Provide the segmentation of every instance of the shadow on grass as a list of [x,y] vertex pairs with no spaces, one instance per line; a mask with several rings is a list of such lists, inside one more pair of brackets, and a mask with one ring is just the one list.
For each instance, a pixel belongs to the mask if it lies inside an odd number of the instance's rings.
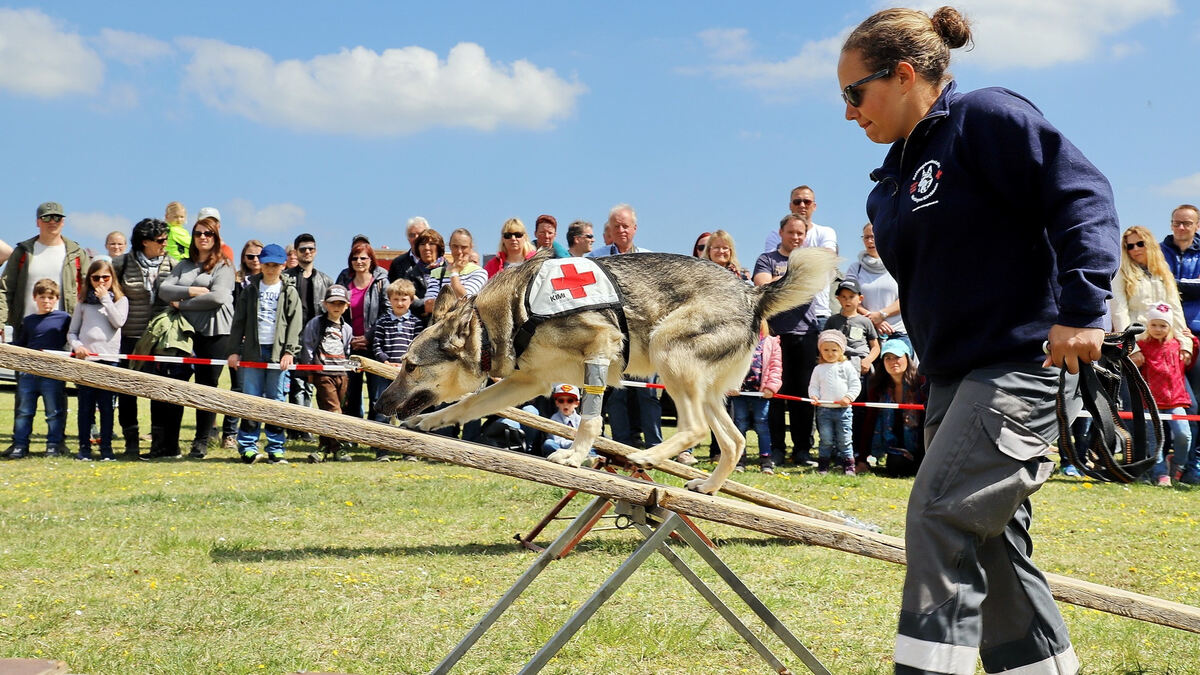
[[[515,541],[486,544],[339,547],[316,546],[285,549],[270,549],[227,547],[215,547],[210,550],[210,559],[216,563],[236,563],[278,561],[289,561],[319,558],[358,558],[362,556],[415,556],[448,555],[455,556],[478,555],[508,556],[517,553],[528,553],[531,559],[537,554],[523,548]],[[594,552],[629,556],[644,540],[640,537],[624,539],[598,539],[584,540],[573,550],[572,555]],[[778,546],[802,546],[802,542],[778,538],[732,537],[716,539],[717,546],[744,546],[755,547]],[[546,545],[549,541],[541,541],[539,545]]]

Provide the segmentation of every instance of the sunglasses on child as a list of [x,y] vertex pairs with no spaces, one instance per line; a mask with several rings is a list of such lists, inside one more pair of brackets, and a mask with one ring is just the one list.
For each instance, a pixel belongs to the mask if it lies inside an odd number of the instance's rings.
[[107,274],[95,274],[90,276],[90,279],[94,282],[107,281],[111,279],[111,275]]

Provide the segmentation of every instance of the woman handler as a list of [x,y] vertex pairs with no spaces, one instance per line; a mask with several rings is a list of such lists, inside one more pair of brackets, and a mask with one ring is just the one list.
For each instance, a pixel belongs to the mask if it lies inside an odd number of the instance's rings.
[[[1110,281],[1118,267],[1119,226],[1108,181],[1026,98],[999,88],[959,93],[946,71],[950,51],[971,40],[966,19],[953,8],[943,7],[931,16],[908,9],[883,10],[867,19],[846,38],[837,68],[848,120],[856,122],[873,142],[891,144],[866,205],[881,258],[897,279],[910,335],[931,383],[926,420],[927,454],[914,482],[906,519],[907,568],[895,651],[896,673],[973,673],[979,658],[988,672],[1075,673],[1080,667],[1045,579],[1030,560],[1030,495],[1043,484],[1054,465],[1045,455],[1056,436],[1055,399],[1061,367],[1077,373],[1079,363],[1099,358]],[[987,256],[963,254],[986,249]],[[1065,380],[1073,394],[1075,377]]]

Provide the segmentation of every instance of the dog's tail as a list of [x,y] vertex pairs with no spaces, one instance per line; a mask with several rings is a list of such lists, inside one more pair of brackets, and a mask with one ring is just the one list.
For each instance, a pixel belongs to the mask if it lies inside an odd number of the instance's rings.
[[789,257],[786,273],[779,279],[754,289],[758,296],[755,306],[755,314],[758,319],[766,319],[810,301],[819,292],[828,292],[839,259],[834,252],[819,247],[793,249]]

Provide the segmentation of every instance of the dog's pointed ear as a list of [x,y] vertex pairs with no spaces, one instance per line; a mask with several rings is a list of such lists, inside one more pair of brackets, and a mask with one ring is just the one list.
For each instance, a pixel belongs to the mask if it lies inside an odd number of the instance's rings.
[[443,320],[445,324],[445,344],[450,352],[459,352],[464,348],[472,331],[475,317],[472,302],[458,304]]

